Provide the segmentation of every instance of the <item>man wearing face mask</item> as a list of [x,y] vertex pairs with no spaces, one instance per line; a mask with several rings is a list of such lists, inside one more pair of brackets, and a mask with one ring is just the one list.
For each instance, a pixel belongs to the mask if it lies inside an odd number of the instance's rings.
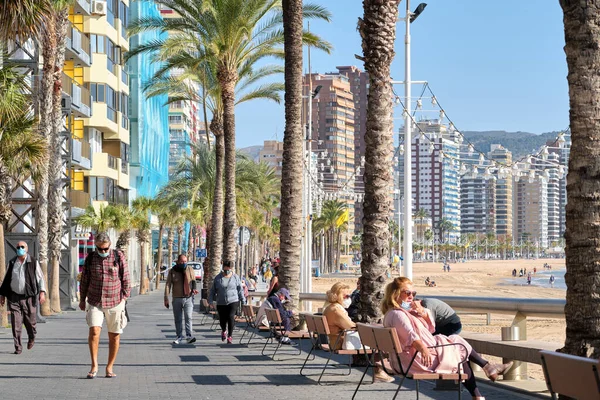
[[223,341],[227,340],[228,345],[233,343],[232,335],[235,324],[235,315],[240,305],[244,300],[241,281],[239,277],[232,272],[233,261],[225,261],[223,265],[223,271],[215,277],[209,295],[209,303],[216,301],[220,324],[222,332],[221,337]]
[[8,309],[11,313],[11,323],[15,349],[14,354],[21,354],[22,350],[21,336],[23,323],[25,325],[28,335],[28,340],[27,349],[31,349],[34,345],[36,332],[37,296],[39,296],[39,303],[44,304],[46,289],[44,279],[39,262],[28,253],[28,247],[27,243],[20,241],[17,245],[17,256],[9,261],[7,272],[0,287],[0,305],[4,306],[6,299],[8,299]]
[[[178,344],[185,339],[189,343],[193,343],[197,340],[193,335],[192,323],[193,307],[193,295],[197,294],[195,275],[192,267],[187,265],[187,256],[183,254],[178,256],[177,264],[169,270],[165,287],[164,300],[165,307],[169,309],[169,295],[172,291],[173,301],[173,313],[175,321],[176,331],[176,338],[172,344]],[[183,337],[182,326],[182,321],[185,317],[185,324],[186,338]]]
[[125,301],[130,295],[130,289],[129,270],[123,253],[119,250],[110,250],[111,242],[109,236],[105,233],[98,233],[95,238],[96,250],[87,256],[82,273],[80,287],[80,302],[79,306],[82,311],[86,311],[86,319],[89,329],[88,341],[91,358],[91,369],[87,375],[87,379],[94,379],[98,371],[98,349],[103,321],[106,317],[109,340],[109,354],[104,377],[109,378],[117,377],[112,370],[118,353],[120,341],[120,335],[127,324],[127,320],[125,312]]

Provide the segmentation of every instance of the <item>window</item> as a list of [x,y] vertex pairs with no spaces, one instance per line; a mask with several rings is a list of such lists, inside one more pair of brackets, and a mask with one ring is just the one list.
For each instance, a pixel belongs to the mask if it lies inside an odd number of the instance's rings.
[[115,16],[118,15],[118,0],[107,0],[107,12],[106,17],[107,21],[111,26],[115,27]]

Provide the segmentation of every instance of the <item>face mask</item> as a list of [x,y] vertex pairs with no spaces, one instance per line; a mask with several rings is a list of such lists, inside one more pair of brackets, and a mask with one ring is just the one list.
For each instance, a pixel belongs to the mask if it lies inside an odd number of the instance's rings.
[[17,255],[21,257],[21,256],[25,256],[27,253],[28,252],[24,249],[17,249]]
[[231,272],[231,270],[223,270],[223,272],[225,275],[229,275]]
[[352,300],[349,298],[346,299],[345,298],[342,304],[345,309],[350,308],[348,307],[352,304]]
[[99,256],[103,258],[104,258],[108,257],[110,253],[108,252],[106,253],[98,252]]
[[406,310],[410,310],[411,308],[411,302],[408,302],[404,301],[401,303],[401,307]]
[[186,268],[187,264],[188,263],[179,263],[181,264],[177,264],[175,265],[181,268]]

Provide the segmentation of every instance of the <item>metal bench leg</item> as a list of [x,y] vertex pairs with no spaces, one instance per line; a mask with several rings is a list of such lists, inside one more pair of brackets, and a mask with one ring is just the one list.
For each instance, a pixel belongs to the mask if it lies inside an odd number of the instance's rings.
[[399,392],[406,377],[407,376],[403,376],[399,384],[394,396],[393,399],[394,400],[397,398]]
[[416,386],[416,400],[419,400],[419,380],[415,380]]
[[243,332],[242,333],[241,338],[240,336],[239,344],[242,345],[242,342],[244,337],[248,331],[248,329],[249,325],[247,324]]
[[[309,358],[315,349],[315,344],[313,343],[311,348],[307,355],[307,356],[301,368],[300,373],[301,376],[306,376],[304,375],[303,374],[303,370],[307,363],[309,359]],[[313,361],[314,359],[314,354],[313,356]]]
[[330,361],[333,355],[333,354],[330,350],[329,355],[329,356],[324,367],[323,367],[322,371],[318,380],[318,384],[321,384],[321,380]]
[[268,344],[272,341],[273,337],[273,333],[270,329],[270,334],[268,338],[266,339],[265,343],[261,352],[261,355],[265,356],[265,350]]
[[353,394],[352,399],[353,400],[354,400],[355,397],[367,373],[369,368],[372,367],[372,366],[369,359],[366,368],[365,366],[365,370],[362,375],[360,380]]

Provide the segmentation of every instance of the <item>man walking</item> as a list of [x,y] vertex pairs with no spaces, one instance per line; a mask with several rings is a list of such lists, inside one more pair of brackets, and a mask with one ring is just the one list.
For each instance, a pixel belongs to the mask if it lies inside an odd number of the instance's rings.
[[164,306],[169,309],[169,295],[172,291],[173,301],[172,299],[174,317],[176,330],[176,338],[172,344],[178,344],[184,340],[182,329],[182,321],[185,316],[185,327],[186,335],[185,340],[189,343],[193,343],[197,340],[193,335],[192,325],[193,305],[193,295],[199,294],[196,287],[195,274],[193,268],[187,265],[187,256],[183,254],[178,256],[177,263],[174,267],[169,270],[165,287],[164,298]]
[[21,336],[22,332],[22,325],[25,325],[28,335],[28,340],[27,349],[34,347],[36,331],[37,299],[39,295],[39,304],[43,304],[45,300],[46,289],[43,275],[39,263],[35,258],[28,254],[28,244],[21,240],[17,245],[17,257],[10,260],[6,274],[0,287],[0,306],[4,306],[6,299],[8,299],[8,309],[11,313],[11,323],[15,349],[14,354],[21,354],[22,350]]
[[98,371],[98,361],[97,357],[100,335],[104,319],[106,317],[109,341],[109,353],[105,377],[114,378],[113,366],[119,349],[120,335],[127,323],[125,311],[125,301],[130,295],[130,284],[128,267],[122,251],[110,249],[111,243],[109,236],[105,233],[101,233],[96,236],[95,241],[96,250],[88,255],[85,262],[81,278],[80,291],[80,309],[86,311],[86,320],[89,327],[88,341],[91,358],[91,369],[86,378],[94,379]]

